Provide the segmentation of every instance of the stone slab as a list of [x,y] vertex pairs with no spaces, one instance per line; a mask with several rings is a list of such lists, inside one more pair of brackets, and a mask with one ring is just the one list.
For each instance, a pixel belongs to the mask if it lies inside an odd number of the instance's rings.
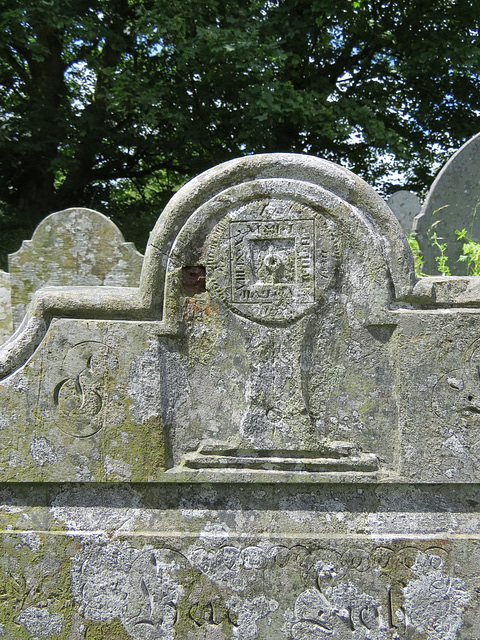
[[477,134],[463,145],[450,159],[441,170],[428,193],[421,212],[414,222],[414,228],[424,260],[423,273],[434,275],[439,273],[436,259],[440,254],[439,248],[432,245],[432,233],[436,231],[440,243],[447,243],[448,266],[452,275],[468,275],[466,262],[457,262],[463,248],[461,243],[457,241],[455,231],[467,230],[467,236],[476,242],[480,242],[480,215],[476,215],[476,208],[480,201],[480,134]]
[[13,331],[11,300],[10,274],[0,270],[0,344],[6,341],[10,337]]
[[407,190],[399,190],[393,194],[387,199],[387,203],[394,213],[406,234],[411,233],[414,219],[421,211],[421,204],[416,194]]
[[137,252],[133,244],[125,241],[119,229],[109,218],[98,212],[84,208],[72,208],[49,215],[39,224],[30,240],[25,240],[18,251],[8,256],[9,271],[11,280],[11,296],[14,329],[18,327],[24,316],[26,307],[36,290],[43,286],[74,285],[138,286],[144,256]]
[[165,638],[186,640],[215,639],[299,640],[317,638],[395,640],[472,640],[480,627],[479,588],[480,584],[478,491],[473,487],[425,487],[320,485],[302,488],[264,484],[249,486],[172,485],[167,489],[156,484],[137,486],[36,485],[2,490],[1,496],[6,526],[2,534],[0,589],[10,606],[1,608],[1,628],[6,638],[40,637],[77,640],[87,637],[143,640]]
[[[328,481],[341,477],[345,481],[471,482],[480,479],[478,363],[480,351],[478,336],[479,309],[456,309],[449,310],[392,310],[389,325],[361,330],[346,339],[329,332],[328,338],[339,354],[339,361],[327,361],[323,340],[309,348],[312,360],[323,354],[322,364],[336,375],[304,386],[311,393],[309,409],[333,442],[354,442],[357,448],[318,453],[305,453],[302,438],[298,455],[294,449],[284,457],[262,437],[263,459],[258,449],[236,441],[231,415],[248,415],[249,403],[240,397],[251,382],[250,371],[232,372],[231,356],[223,359],[219,345],[213,362],[182,361],[182,354],[172,338],[158,336],[159,327],[154,323],[60,320],[53,323],[41,347],[27,365],[0,385],[0,403],[5,436],[0,442],[0,471],[2,480],[45,481],[193,481],[222,482],[234,479],[253,482],[265,475],[273,481]],[[210,326],[211,315],[205,314],[191,325],[196,334],[203,337]],[[194,427],[184,428],[190,415],[204,424],[203,444]],[[213,435],[222,434],[221,441],[230,443],[230,448],[206,446]],[[13,451],[7,435],[14,426],[16,446]],[[198,379],[187,374],[192,365],[198,368]],[[409,353],[407,358],[395,357],[400,353]],[[199,389],[192,397],[192,383]],[[129,343],[129,352],[119,347]]]
[[13,638],[181,640],[474,640],[480,631],[480,502],[479,289],[474,278],[425,278],[415,282],[413,260],[404,233],[389,207],[363,181],[344,169],[316,158],[276,154],[239,159],[212,169],[182,188],[167,206],[151,234],[139,287],[57,287],[37,290],[17,334],[0,348],[0,599],[0,634]]

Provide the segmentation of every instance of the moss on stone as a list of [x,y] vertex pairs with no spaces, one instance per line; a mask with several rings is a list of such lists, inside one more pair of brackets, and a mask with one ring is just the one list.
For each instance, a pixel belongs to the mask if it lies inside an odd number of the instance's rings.
[[131,640],[131,636],[127,634],[121,623],[118,619],[115,619],[107,622],[85,621],[85,640]]
[[[140,481],[150,478],[155,478],[166,469],[168,452],[168,445],[162,420],[160,416],[151,416],[139,424],[128,418],[117,427],[110,427],[104,432],[99,446],[103,459],[107,455],[126,464],[131,472],[131,476],[122,479],[127,480]],[[107,480],[123,478],[110,477],[103,468],[101,473],[106,475]]]

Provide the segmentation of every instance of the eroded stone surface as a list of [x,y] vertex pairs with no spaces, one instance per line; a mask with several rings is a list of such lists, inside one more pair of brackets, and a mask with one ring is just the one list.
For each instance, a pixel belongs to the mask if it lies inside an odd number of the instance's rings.
[[12,588],[8,590],[11,606],[3,608],[1,621],[8,635],[17,623],[64,625],[58,633],[64,638],[72,620],[95,638],[117,623],[117,638],[246,638],[271,640],[332,636],[341,640],[362,638],[434,640],[472,638],[479,624],[478,589],[480,577],[477,534],[480,526],[476,488],[445,488],[440,496],[439,487],[363,486],[322,486],[298,488],[272,485],[172,486],[170,492],[157,485],[129,488],[108,486],[93,488],[80,486],[28,488],[1,494],[2,509],[12,529],[2,534],[2,594],[14,578],[20,595]]
[[11,297],[10,274],[0,270],[0,344],[7,340],[13,332],[12,314],[11,305]]
[[171,201],[151,234],[139,287],[46,289],[36,294],[20,332],[0,350],[0,511],[2,515],[0,582],[0,634],[17,638],[180,640],[473,640],[480,629],[479,499],[480,455],[479,290],[471,279],[426,278],[415,284],[412,257],[402,230],[387,205],[355,175],[321,160],[287,155],[250,157],[219,166],[186,185]]
[[26,307],[36,290],[44,286],[73,285],[138,286],[143,259],[132,243],[126,242],[116,225],[105,216],[93,210],[82,208],[73,208],[51,214],[38,225],[31,240],[25,241],[17,252],[8,256],[11,285],[11,301],[14,328],[18,327],[24,316]]

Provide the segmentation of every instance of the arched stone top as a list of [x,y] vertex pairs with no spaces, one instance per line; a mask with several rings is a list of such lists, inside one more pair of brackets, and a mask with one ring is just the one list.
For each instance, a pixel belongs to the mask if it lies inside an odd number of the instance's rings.
[[[224,210],[241,202],[241,193],[257,191],[257,196],[262,192],[268,197],[274,197],[275,186],[289,190],[293,197],[313,201],[316,195],[334,218],[342,203],[358,212],[363,224],[377,239],[385,266],[391,277],[391,283],[397,299],[410,295],[414,280],[414,273],[412,257],[405,235],[391,210],[373,188],[353,173],[331,162],[314,157],[295,154],[264,154],[245,157],[227,162],[208,170],[185,185],[170,201],[160,216],[150,236],[146,252],[141,281],[141,291],[144,302],[160,313],[163,303],[165,270],[174,244],[184,227],[190,223],[201,208],[213,206]],[[352,233],[360,221],[352,219]],[[200,216],[197,223],[201,226]]]
[[46,216],[37,226],[32,235],[31,240],[27,240],[23,243],[34,242],[36,245],[43,241],[46,235],[58,235],[58,225],[64,226],[68,229],[75,232],[77,229],[77,217],[88,219],[88,223],[96,230],[102,229],[104,234],[107,239],[113,242],[121,243],[125,242],[123,235],[113,221],[105,215],[95,210],[84,207],[72,207],[60,211],[54,212]]
[[[0,377],[4,377],[23,364],[41,342],[53,317],[95,318],[156,321],[161,335],[176,335],[180,329],[182,304],[185,298],[179,277],[184,267],[205,265],[207,274],[207,289],[217,301],[236,314],[257,322],[279,326],[287,324],[316,309],[321,313],[331,304],[346,304],[365,325],[385,324],[385,314],[395,300],[410,299],[414,282],[413,257],[401,227],[389,207],[371,187],[351,172],[325,160],[296,154],[266,154],[232,160],[207,171],[185,185],[170,201],[158,219],[147,246],[139,287],[55,286],[36,291],[24,320],[14,335],[0,350]],[[252,268],[248,285],[231,284],[241,276],[247,252]],[[233,237],[236,233],[245,250],[243,256],[235,254]],[[290,225],[273,233],[271,222]],[[58,213],[43,221],[48,225]],[[93,212],[109,225],[114,223]],[[272,303],[272,312],[265,308]]]

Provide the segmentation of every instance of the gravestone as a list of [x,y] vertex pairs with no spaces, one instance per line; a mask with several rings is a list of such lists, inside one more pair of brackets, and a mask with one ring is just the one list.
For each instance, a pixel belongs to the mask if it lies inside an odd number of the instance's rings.
[[10,275],[2,270],[0,270],[0,344],[10,337],[13,331],[12,317],[11,312],[11,298],[10,279]]
[[473,640],[480,631],[479,497],[480,463],[479,319],[480,287],[476,278],[424,278],[414,284],[412,255],[398,221],[375,191],[349,171],[321,159],[287,154],[268,154],[231,161],[206,172],[182,188],[167,205],[150,236],[139,287],[62,287],[38,290],[18,333],[0,349],[0,489],[3,519],[0,570],[0,625],[4,637],[69,639],[102,638],[145,640],[316,640]]
[[391,208],[401,225],[403,230],[407,234],[411,233],[414,218],[420,213],[421,208],[421,204],[417,196],[413,192],[406,190],[399,190],[390,196],[387,201],[388,206]]
[[48,215],[37,227],[31,240],[24,241],[18,251],[8,256],[9,270],[11,282],[11,300],[14,329],[18,327],[24,316],[26,308],[35,291],[43,286],[80,285],[138,286],[143,257],[130,242],[125,242],[121,233],[114,223],[101,213],[85,208],[73,208]]
[[457,261],[462,252],[462,243],[458,241],[455,231],[466,229],[468,238],[480,242],[480,134],[477,134],[463,145],[442,168],[430,189],[421,212],[414,221],[414,228],[424,260],[423,271],[428,274],[439,273],[436,258],[441,255],[438,246],[434,246],[432,236],[435,231],[441,244],[446,243],[447,264],[452,275],[467,275],[467,263]]

